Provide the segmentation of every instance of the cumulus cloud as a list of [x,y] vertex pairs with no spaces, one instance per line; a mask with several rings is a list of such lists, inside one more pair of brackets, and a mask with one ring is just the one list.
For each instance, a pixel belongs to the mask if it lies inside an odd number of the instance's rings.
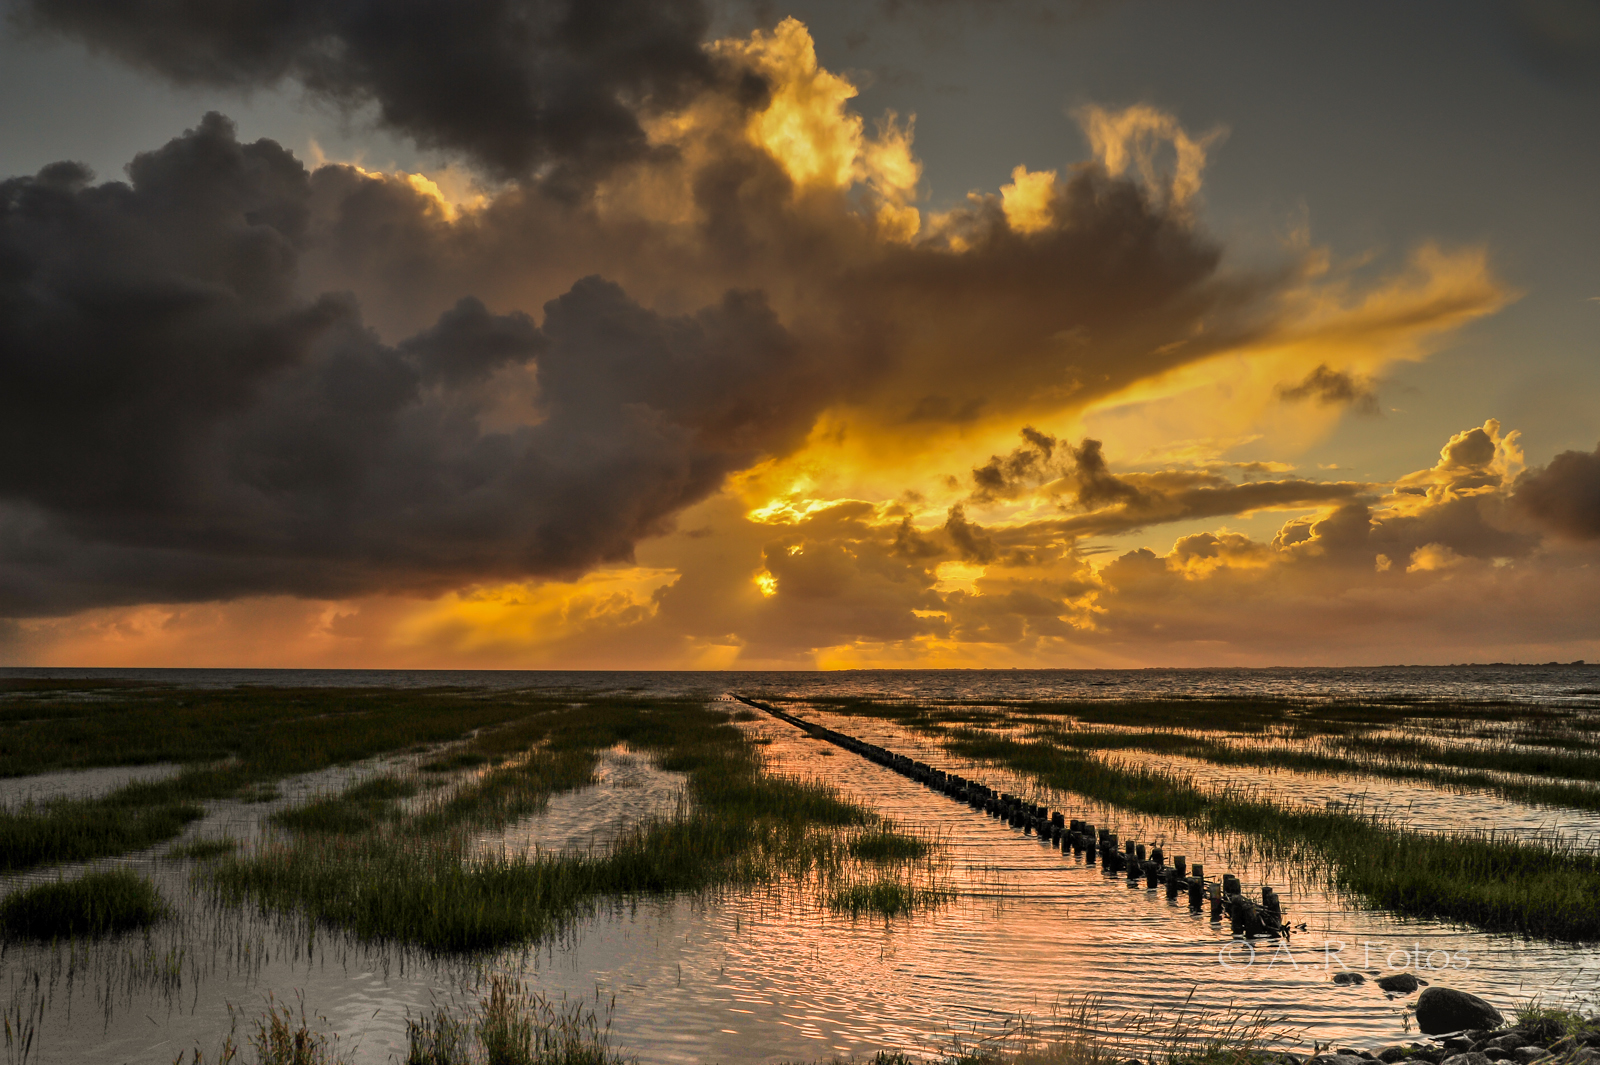
[[[585,278],[545,307],[542,328],[522,313],[497,314],[465,297],[428,328],[391,346],[378,340],[348,297],[297,298],[292,284],[310,213],[311,178],[295,159],[271,142],[238,143],[228,122],[213,115],[192,132],[131,164],[128,184],[91,185],[83,169],[64,164],[0,186],[0,307],[0,447],[18,459],[1,464],[0,609],[15,614],[120,602],[224,597],[268,591],[339,596],[399,588],[439,590],[481,578],[567,573],[628,557],[637,538],[664,530],[675,512],[719,488],[724,474],[801,438],[829,391],[760,294],[736,291],[690,315],[665,315],[640,307],[613,283]],[[495,427],[508,388],[529,396],[529,410]]]
[[[991,503],[1037,493],[1053,499],[1062,510],[1078,512],[1051,525],[1071,535],[1103,535],[1172,522],[1247,513],[1260,510],[1312,507],[1374,494],[1374,486],[1356,482],[1324,482],[1299,479],[1231,481],[1214,468],[1111,473],[1101,441],[1087,437],[1076,448],[1028,426],[1022,430],[1023,444],[1006,456],[995,456],[972,473],[974,502]],[[1245,474],[1282,469],[1282,464],[1243,464]]]
[[[714,506],[730,473],[774,469],[828,440],[917,442],[1047,420],[1220,355],[1247,356],[1275,345],[1404,344],[1493,309],[1504,297],[1480,256],[1432,252],[1379,294],[1316,292],[1314,264],[1293,260],[1261,272],[1224,269],[1224,247],[1198,221],[1200,181],[1210,144],[1151,107],[1081,112],[1095,157],[1059,171],[1014,171],[1012,184],[935,212],[923,207],[911,115],[870,123],[850,109],[856,86],[824,67],[800,22],[709,43],[697,4],[479,2],[384,7],[354,2],[220,5],[27,0],[22,16],[186,84],[248,86],[289,80],[341,105],[374,105],[381,122],[507,181],[472,204],[450,204],[428,178],[331,164],[311,170],[273,141],[240,144],[222,116],[131,162],[126,181],[100,183],[69,162],[0,188],[0,616],[45,615],[112,605],[279,597],[469,596],[465,589],[555,578],[577,588],[594,567],[623,567],[689,508]],[[1019,448],[976,469],[969,500],[956,489],[926,514],[858,500],[758,501],[710,534],[673,540],[687,562],[655,565],[623,594],[583,591],[585,627],[654,628],[777,656],[839,642],[1048,638],[1093,628],[1104,585],[1077,552],[1081,537],[1276,508],[1330,509],[1279,553],[1334,556],[1378,499],[1373,485],[1277,477],[1287,466],[1213,467],[1114,472],[1098,439],[1070,443],[1029,427]],[[1466,559],[1525,550],[1511,541],[1462,546],[1436,517],[1450,492],[1464,521],[1487,512],[1469,482],[1504,473],[1465,439],[1432,479],[1403,485],[1423,539],[1377,546],[1403,562],[1423,543],[1451,544]],[[1261,554],[1221,533],[1183,549],[1190,584]],[[1015,501],[1058,508],[1013,524],[988,510]]]
[[1594,452],[1566,451],[1557,455],[1546,467],[1528,470],[1518,479],[1513,500],[1518,508],[1560,536],[1578,540],[1600,539],[1600,444]]
[[[14,10],[26,24],[72,36],[181,85],[248,89],[291,81],[315,97],[351,109],[374,105],[380,122],[428,147],[461,153],[499,178],[541,177],[563,190],[581,186],[611,166],[649,151],[640,115],[672,108],[718,76],[701,45],[710,17],[700,0],[409,0],[401,5],[363,0],[297,0],[216,4],[139,0],[18,0]],[[757,99],[764,88],[754,81],[735,90]]]

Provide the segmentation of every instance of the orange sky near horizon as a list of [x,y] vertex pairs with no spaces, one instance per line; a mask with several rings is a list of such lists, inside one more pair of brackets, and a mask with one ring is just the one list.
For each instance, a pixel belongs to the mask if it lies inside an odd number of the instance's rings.
[[[203,466],[231,479],[180,518],[152,518],[141,503],[96,526],[55,489],[17,489],[1,497],[18,528],[68,529],[76,562],[0,543],[23,604],[0,619],[0,664],[51,666],[758,669],[1326,665],[1600,658],[1600,520],[1589,514],[1600,480],[1600,450],[1529,464],[1524,441],[1538,426],[1504,424],[1479,409],[1382,470],[1342,461],[1333,440],[1394,415],[1393,374],[1432,359],[1524,297],[1489,246],[1423,238],[1394,258],[1338,253],[1290,215],[1270,256],[1232,257],[1207,221],[1210,171],[1228,130],[1191,127],[1152,103],[1072,108],[1090,155],[1053,169],[1007,159],[1011,181],[940,206],[927,203],[914,115],[862,115],[853,76],[827,68],[806,25],[792,18],[704,45],[714,65],[765,86],[756,104],[718,82],[640,118],[651,150],[600,175],[580,208],[541,199],[527,184],[483,181],[457,162],[415,172],[318,158],[303,171],[309,230],[272,312],[302,314],[326,291],[360,306],[350,336],[413,376],[381,430],[397,465],[362,474],[346,518],[336,502],[290,503],[300,467],[363,462],[367,450],[246,453],[276,414],[206,428]],[[438,447],[472,449],[389,513],[371,486],[405,481],[406,428],[427,416]],[[378,385],[365,380],[345,399],[283,383],[284,411],[330,410],[330,425],[357,422]],[[109,543],[184,578],[82,577],[74,567]],[[445,333],[471,313],[491,316],[462,345],[523,330],[478,369]],[[524,446],[533,457],[502,481],[471,473]],[[339,244],[381,208],[384,243]],[[587,506],[585,490],[608,499],[603,516],[562,522]]]

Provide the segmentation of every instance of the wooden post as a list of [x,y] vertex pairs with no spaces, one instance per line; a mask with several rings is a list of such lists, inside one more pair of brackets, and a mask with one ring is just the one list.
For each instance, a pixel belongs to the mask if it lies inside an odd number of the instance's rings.
[[1085,863],[1091,865],[1095,864],[1097,853],[1097,842],[1094,824],[1086,824],[1085,829]]

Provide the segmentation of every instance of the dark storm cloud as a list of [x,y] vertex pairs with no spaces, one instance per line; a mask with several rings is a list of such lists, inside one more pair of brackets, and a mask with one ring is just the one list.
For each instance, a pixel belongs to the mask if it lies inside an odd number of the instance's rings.
[[887,365],[882,384],[894,397],[919,397],[895,408],[931,417],[940,406],[922,406],[924,396],[981,397],[984,415],[1052,410],[1115,392],[1146,376],[1192,362],[1253,337],[1263,328],[1262,301],[1285,281],[1282,277],[1221,276],[1221,249],[1185,217],[1134,181],[1112,176],[1096,163],[1078,167],[1055,189],[1048,226],[1023,234],[1009,225],[996,198],[984,198],[946,218],[948,245],[937,239],[847,257],[825,304],[841,323],[840,335],[855,338],[862,361],[880,357]]
[[1120,505],[1105,507],[1052,524],[1062,532],[1082,536],[1120,533],[1164,523],[1237,515],[1272,508],[1314,507],[1356,498],[1372,491],[1369,485],[1346,482],[1318,482],[1296,479],[1235,484],[1224,482],[1212,483],[1202,474],[1127,477],[1138,494]]
[[[1072,506],[1088,512],[1063,520],[1033,523],[1026,527],[1060,535],[1085,536],[1112,534],[1158,524],[1224,516],[1270,508],[1304,506],[1311,507],[1352,500],[1373,493],[1373,486],[1349,482],[1318,482],[1295,478],[1237,484],[1211,470],[1174,470],[1116,475],[1109,470],[1101,441],[1086,437],[1076,448],[1029,427],[1022,430],[1023,444],[1006,456],[993,456],[986,465],[973,470],[973,500],[980,503],[1014,499],[1039,490],[1056,497],[1070,497]],[[956,512],[952,512],[951,538],[964,558],[974,557],[956,540]]]
[[[1059,445],[1055,437],[1025,426],[1020,433],[1024,442],[1007,456],[992,456],[985,466],[973,469],[974,500],[984,502],[1015,498],[1039,487],[1055,483],[1056,494],[1071,492],[1080,507],[1090,508],[1110,503],[1138,502],[1144,494],[1135,484],[1112,475],[1105,460],[1101,441],[1086,437],[1076,449],[1069,444]],[[1213,477],[1218,483],[1227,483]]]
[[1013,232],[995,201],[956,211],[944,229],[915,244],[889,242],[853,205],[846,190],[797,190],[779,163],[735,131],[716,143],[716,154],[693,171],[680,159],[641,163],[640,173],[681,183],[692,194],[692,223],[659,225],[635,217],[567,207],[532,189],[510,189],[466,222],[446,225],[432,202],[398,181],[373,180],[349,168],[324,167],[313,178],[321,230],[304,267],[324,287],[352,288],[384,331],[417,330],[448,305],[443,293],[473,292],[492,305],[520,305],[532,292],[549,299],[585,273],[612,277],[641,299],[708,302],[730,287],[760,288],[811,350],[857,381],[849,401],[893,423],[951,424],[1088,402],[1147,376],[1203,358],[1270,329],[1266,309],[1286,278],[1219,274],[1221,251],[1207,236],[1148,196],[1138,184],[1087,164],[1061,185],[1051,226],[1029,234]]
[[[380,122],[427,147],[462,153],[498,177],[520,178],[548,169],[559,185],[570,186],[648,149],[638,119],[639,108],[672,107],[714,79],[711,61],[701,47],[709,20],[701,0],[177,0],[16,0],[15,10],[22,23],[69,35],[180,84],[240,88],[294,81],[314,96],[347,108],[374,105]],[[747,90],[760,96],[758,81]]]
[[1600,446],[1593,452],[1568,451],[1558,454],[1546,467],[1527,470],[1517,479],[1513,496],[1513,504],[1559,535],[1570,539],[1589,540],[1600,538]]
[[1277,391],[1279,398],[1286,401],[1301,401],[1313,399],[1323,406],[1346,405],[1362,414],[1375,415],[1380,413],[1377,392],[1369,379],[1343,371],[1335,371],[1323,363],[1309,373],[1301,382],[1292,386],[1280,386]]
[[340,596],[380,590],[436,590],[494,577],[570,573],[629,556],[636,539],[666,529],[674,512],[716,490],[725,473],[799,440],[830,390],[759,295],[736,291],[695,314],[668,317],[640,307],[612,283],[588,277],[547,305],[542,329],[522,313],[493,314],[478,299],[462,298],[427,329],[392,346],[379,340],[350,296],[297,297],[293,289],[311,211],[312,181],[302,166],[272,141],[238,144],[228,121],[212,114],[197,129],[129,165],[130,182],[98,185],[71,163],[0,184],[0,454],[0,614],[51,612],[107,603],[221,598],[261,592]]

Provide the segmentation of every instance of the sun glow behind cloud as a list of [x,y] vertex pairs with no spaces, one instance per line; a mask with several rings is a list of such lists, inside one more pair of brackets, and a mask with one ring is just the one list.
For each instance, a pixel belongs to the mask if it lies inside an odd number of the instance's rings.
[[[1237,270],[1202,224],[1205,166],[1222,133],[1196,134],[1151,105],[1078,111],[1094,157],[1059,169],[1013,168],[1011,182],[938,212],[921,210],[913,119],[886,113],[875,125],[851,109],[857,86],[821,65],[806,26],[789,18],[770,30],[708,44],[706,55],[765,86],[759,99],[709,89],[640,122],[657,155],[601,174],[582,206],[549,207],[524,188],[482,194],[446,177],[328,165],[315,180],[391,209],[371,247],[327,249],[362,217],[343,201],[318,206],[339,219],[302,273],[339,280],[351,260],[364,264],[349,285],[382,321],[455,440],[469,422],[488,441],[451,478],[540,428],[571,426],[538,470],[583,458],[570,482],[601,497],[641,468],[593,533],[538,529],[582,560],[545,563],[558,578],[507,579],[511,564],[489,550],[495,572],[444,593],[409,571],[300,610],[258,598],[210,607],[134,606],[17,623],[33,659],[181,655],[185,640],[214,639],[248,609],[279,613],[298,653],[317,662],[638,665],[1078,665],[1211,660],[1221,640],[1234,660],[1280,656],[1305,608],[1402,623],[1402,593],[1506,597],[1553,557],[1511,504],[1521,453],[1495,423],[1457,435],[1438,465],[1394,482],[1318,481],[1296,469],[1397,363],[1427,358],[1464,327],[1515,299],[1481,248],[1421,247],[1389,273],[1338,259],[1300,230],[1273,270]],[[452,366],[415,355],[459,321],[476,328],[495,370],[458,388]],[[497,309],[530,316],[491,318],[482,304],[412,321],[438,292],[479,292]],[[473,497],[478,506],[511,496],[542,520],[581,499],[564,484],[534,507],[502,485]],[[1141,549],[1093,555],[1092,538],[1142,536]],[[426,262],[415,300],[387,268]],[[730,173],[756,175],[721,200],[706,191]],[[509,523],[517,551],[536,538],[520,510]],[[1529,626],[1527,641],[1567,641]],[[574,276],[617,277],[616,290]]]

